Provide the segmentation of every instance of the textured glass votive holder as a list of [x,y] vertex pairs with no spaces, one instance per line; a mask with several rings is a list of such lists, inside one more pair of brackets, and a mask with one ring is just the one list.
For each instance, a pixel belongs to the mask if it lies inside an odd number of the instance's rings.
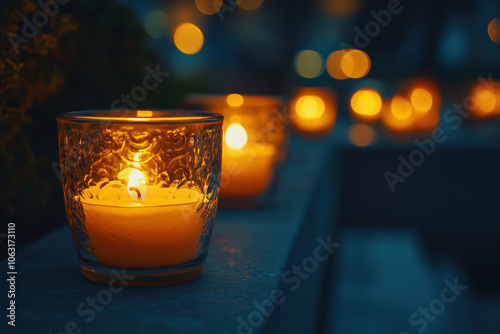
[[221,171],[222,116],[208,112],[164,110],[98,110],[65,113],[57,117],[62,182],[68,219],[83,273],[90,280],[101,284],[132,286],[158,286],[179,284],[191,281],[200,276],[206,259],[217,206]]
[[210,95],[192,94],[185,97],[184,106],[191,108],[198,108],[222,114],[225,119],[223,127],[223,149],[220,199],[223,207],[250,207],[268,204],[272,199],[272,190],[277,169],[286,156],[287,132],[284,108],[285,104],[284,99],[279,97],[232,94],[226,95]]

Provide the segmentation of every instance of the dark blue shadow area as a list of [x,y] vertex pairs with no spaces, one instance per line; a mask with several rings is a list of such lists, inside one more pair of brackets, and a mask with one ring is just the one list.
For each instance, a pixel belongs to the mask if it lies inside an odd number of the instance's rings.
[[333,293],[329,333],[500,333],[500,321],[496,315],[500,310],[500,256],[498,206],[500,179],[500,149],[483,147],[463,148],[469,146],[450,143],[430,157],[391,192],[384,175],[387,170],[397,173],[400,155],[407,158],[416,147],[392,145],[363,149],[344,149],[341,154],[340,229],[344,245],[335,272],[338,277]]

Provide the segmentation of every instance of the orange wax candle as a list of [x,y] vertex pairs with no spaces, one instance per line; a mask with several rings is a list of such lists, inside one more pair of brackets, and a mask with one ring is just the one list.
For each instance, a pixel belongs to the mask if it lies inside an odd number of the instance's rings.
[[225,133],[225,140],[224,149],[222,157],[222,175],[220,196],[235,198],[247,198],[259,196],[264,193],[269,187],[272,180],[273,172],[273,168],[276,152],[276,148],[273,144],[253,143],[248,143],[245,129],[238,123],[232,123],[227,129]]
[[113,181],[101,189],[97,185],[85,190],[84,195],[77,199],[82,203],[85,216],[85,230],[89,239],[90,251],[100,263],[114,267],[122,267],[135,269],[172,266],[188,262],[196,258],[200,247],[199,243],[203,228],[203,221],[196,209],[203,196],[196,190],[188,189],[163,188],[158,186],[146,187],[145,182],[129,182],[126,188],[120,181]]

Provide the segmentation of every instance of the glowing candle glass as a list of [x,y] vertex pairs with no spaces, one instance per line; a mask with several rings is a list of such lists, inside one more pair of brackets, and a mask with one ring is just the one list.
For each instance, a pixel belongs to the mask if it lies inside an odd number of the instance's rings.
[[105,284],[119,284],[134,286],[155,286],[179,284],[193,280],[200,276],[206,257],[218,200],[221,161],[222,126],[223,116],[215,114],[202,112],[155,110],[119,111],[103,111],[68,112],[57,117],[58,127],[61,173],[67,214],[83,273],[90,280]]
[[222,164],[221,189],[220,196],[227,203],[233,201],[233,203],[252,202],[252,203],[265,202],[262,197],[267,194],[272,183],[277,163],[283,160],[286,155],[286,128],[284,120],[284,100],[275,97],[265,96],[252,96],[235,94],[227,95],[190,95],[186,97],[185,102],[188,107],[201,107],[207,110],[223,114],[225,119],[223,129],[224,136]]

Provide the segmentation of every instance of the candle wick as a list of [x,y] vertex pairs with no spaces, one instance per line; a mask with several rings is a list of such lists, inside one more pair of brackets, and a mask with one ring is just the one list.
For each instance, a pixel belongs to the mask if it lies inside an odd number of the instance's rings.
[[129,191],[135,191],[137,194],[137,198],[138,202],[142,204],[142,198],[140,190],[136,187],[129,187]]

